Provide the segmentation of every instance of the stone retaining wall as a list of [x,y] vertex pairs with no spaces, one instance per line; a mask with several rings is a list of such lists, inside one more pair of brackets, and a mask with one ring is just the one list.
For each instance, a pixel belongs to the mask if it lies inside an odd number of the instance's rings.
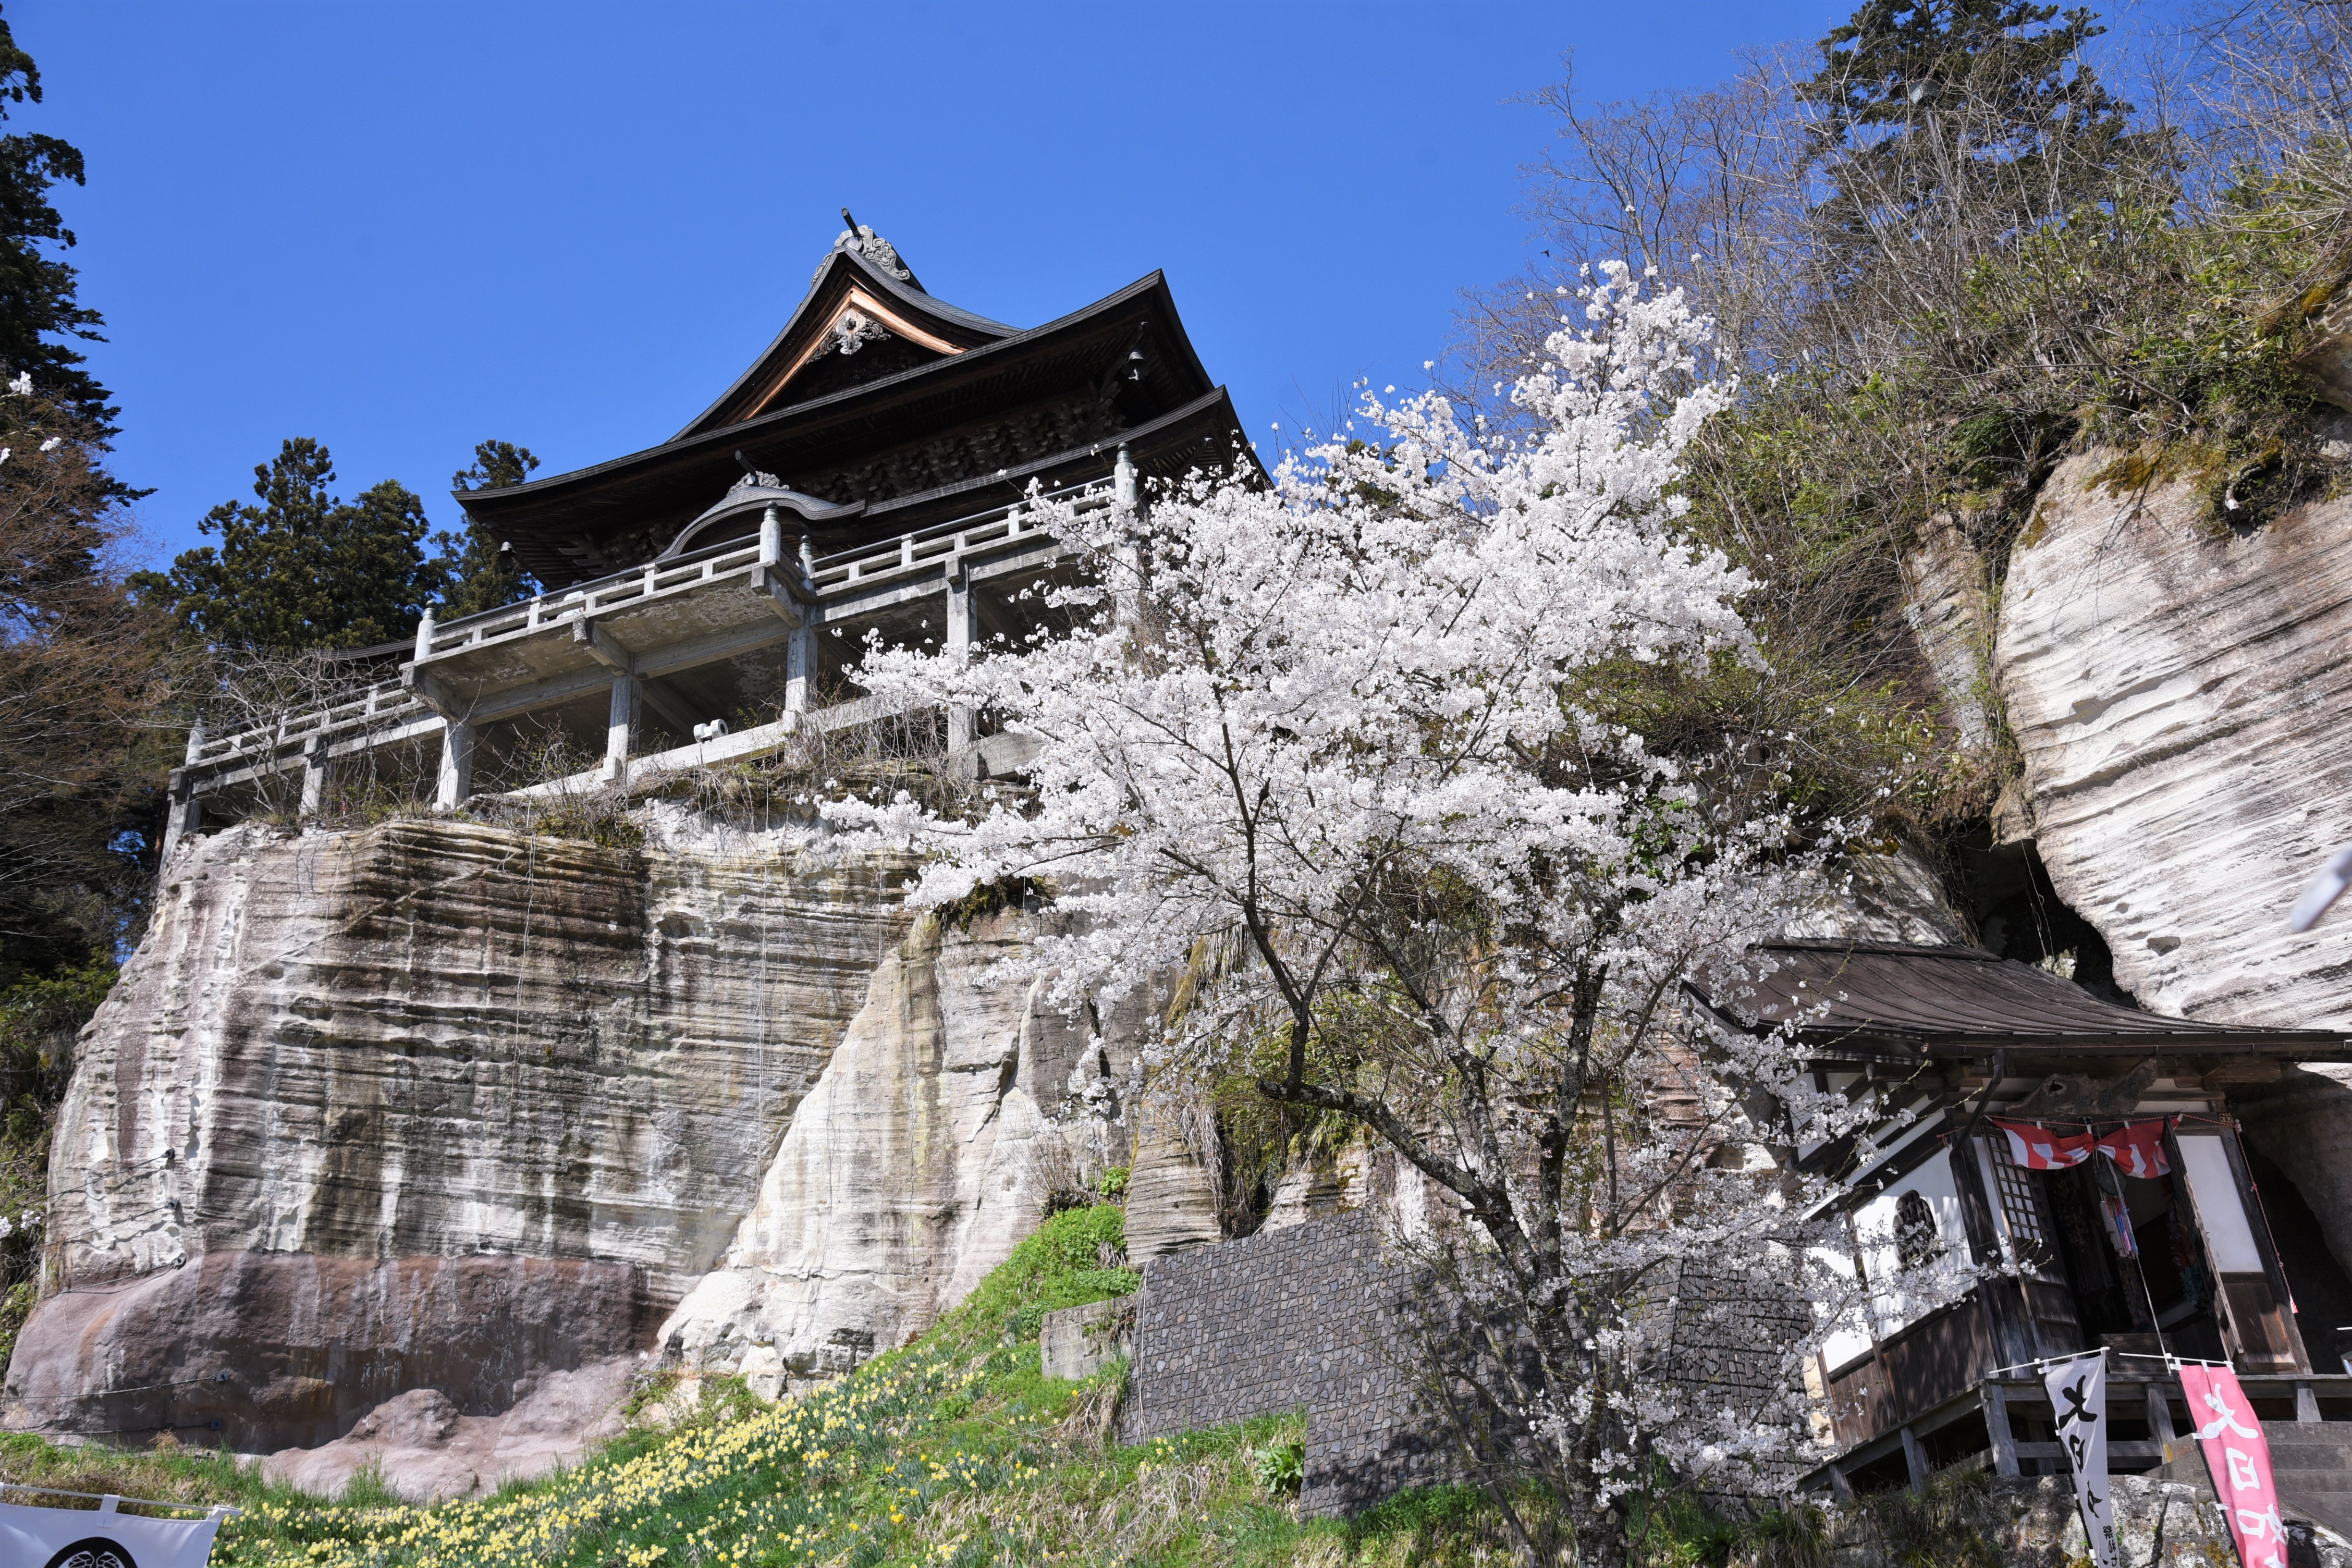
[[1407,1286],[1401,1271],[1383,1260],[1373,1221],[1359,1212],[1175,1253],[1148,1262],[1138,1312],[1137,1344],[1121,1436],[1129,1443],[1304,1407],[1308,1415],[1302,1508],[1309,1515],[1356,1512],[1402,1488],[1449,1479],[1454,1454],[1444,1424],[1422,1412],[1402,1365],[1411,1353],[1398,1323]]

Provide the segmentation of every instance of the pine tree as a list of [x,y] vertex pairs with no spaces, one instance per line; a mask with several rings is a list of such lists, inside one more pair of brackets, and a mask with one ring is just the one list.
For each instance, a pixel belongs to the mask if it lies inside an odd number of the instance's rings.
[[[81,185],[85,179],[83,156],[78,149],[58,138],[37,133],[0,136],[0,363],[8,378],[27,374],[44,396],[103,438],[116,433],[109,392],[82,367],[86,356],[55,337],[104,342],[96,329],[104,323],[100,313],[77,303],[77,270],[44,247],[71,248],[77,241],[48,198],[51,187],[62,180]],[[0,21],[0,119],[6,119],[8,104],[39,103],[43,98],[39,73],[33,58],[17,46],[5,21]]]
[[2092,11],[2024,0],[1867,0],[1849,21],[1821,40],[1821,70],[1796,88],[1799,100],[1815,110],[1811,153],[1833,192],[1815,211],[1830,245],[1857,258],[1893,233],[1916,244],[1959,226],[1988,239],[2112,195],[2111,174],[2131,155],[2130,105],[2115,98],[2079,55],[2084,44],[2105,33]]
[[131,580],[144,599],[169,607],[185,628],[215,646],[282,648],[353,648],[396,641],[408,636],[442,584],[442,563],[427,560],[421,547],[428,525],[421,500],[395,480],[385,480],[348,502],[329,493],[335,477],[329,450],[310,437],[284,441],[279,457],[256,468],[255,495],[260,505],[227,501],[213,509],[198,526],[221,541],[179,554],[169,574],[142,573]]
[[[442,618],[453,618],[512,605],[536,592],[536,585],[516,563],[510,548],[469,517],[463,532],[444,531],[434,536],[446,582]],[[452,489],[457,492],[504,488],[524,482],[541,461],[527,449],[505,441],[490,440],[477,444],[474,466],[452,475]]]

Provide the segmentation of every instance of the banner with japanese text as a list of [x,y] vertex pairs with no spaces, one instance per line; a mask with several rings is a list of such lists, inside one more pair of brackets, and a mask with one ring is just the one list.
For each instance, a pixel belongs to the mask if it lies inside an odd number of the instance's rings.
[[2288,1545],[2280,1512],[2266,1439],[2233,1371],[2227,1366],[2182,1363],[2178,1371],[2189,1407],[2190,1426],[2224,1510],[2244,1568],[2287,1568]]
[[2091,1558],[2097,1568],[2120,1568],[2121,1559],[2114,1523],[2108,1466],[2105,1350],[2044,1365],[2042,1377],[2054,1413],[2057,1432],[2072,1476],[2078,1510],[2084,1522]]

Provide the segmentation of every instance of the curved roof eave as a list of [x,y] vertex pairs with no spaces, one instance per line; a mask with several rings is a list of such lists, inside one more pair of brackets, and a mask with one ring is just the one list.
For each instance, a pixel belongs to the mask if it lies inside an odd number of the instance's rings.
[[1186,366],[1202,384],[1209,380],[1168,292],[1164,273],[1157,269],[1123,289],[1059,318],[973,349],[803,403],[767,412],[751,419],[678,437],[589,467],[511,486],[449,492],[472,517],[472,501],[497,504],[519,498],[538,497],[709,444],[741,439],[746,431],[783,423],[824,405],[877,395],[921,377],[992,362],[995,358],[1106,313],[1155,290],[1162,294],[1171,338],[1182,352]]
[[704,429],[706,422],[729,405],[745,387],[760,379],[803,323],[813,305],[842,268],[854,269],[863,280],[914,311],[983,338],[1001,339],[1017,334],[1023,330],[961,309],[897,279],[859,253],[839,248],[829,254],[782,327],[740,375],[709,405],[670,438],[673,444]]
[[[1024,495],[1027,482],[1086,458],[1113,454],[1122,447],[1153,449],[1164,437],[1191,426],[1215,426],[1239,437],[1239,426],[1227,388],[1221,384],[1188,403],[1140,425],[990,475],[981,476],[883,501],[864,509],[866,521],[891,522],[899,513],[919,513],[951,497],[977,496],[993,490],[1004,490],[1003,500],[1015,502]],[[1261,480],[1265,477],[1254,450],[1241,447]]]

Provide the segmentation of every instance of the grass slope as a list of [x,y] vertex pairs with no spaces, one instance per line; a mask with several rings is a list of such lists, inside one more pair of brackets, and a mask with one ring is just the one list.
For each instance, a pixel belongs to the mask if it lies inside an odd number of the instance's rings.
[[701,1408],[674,1429],[633,1429],[578,1469],[473,1501],[426,1507],[404,1506],[364,1476],[336,1503],[267,1486],[227,1457],[58,1449],[32,1437],[0,1438],[0,1479],[88,1491],[242,1505],[247,1511],[224,1530],[214,1561],[223,1568],[774,1568],[811,1563],[862,1568],[916,1563],[1391,1564],[1499,1564],[1509,1555],[1486,1505],[1461,1489],[1410,1495],[1356,1522],[1301,1521],[1282,1483],[1305,1421],[1297,1413],[1129,1447],[1108,1443],[1125,1369],[1078,1384],[1043,1376],[1035,1335],[1043,1312],[1134,1291],[1139,1277],[1124,1266],[1122,1212],[1109,1203],[1053,1215],[956,1310],[915,1343],[871,1361],[848,1378],[775,1405],[761,1405],[733,1385],[706,1383]]

